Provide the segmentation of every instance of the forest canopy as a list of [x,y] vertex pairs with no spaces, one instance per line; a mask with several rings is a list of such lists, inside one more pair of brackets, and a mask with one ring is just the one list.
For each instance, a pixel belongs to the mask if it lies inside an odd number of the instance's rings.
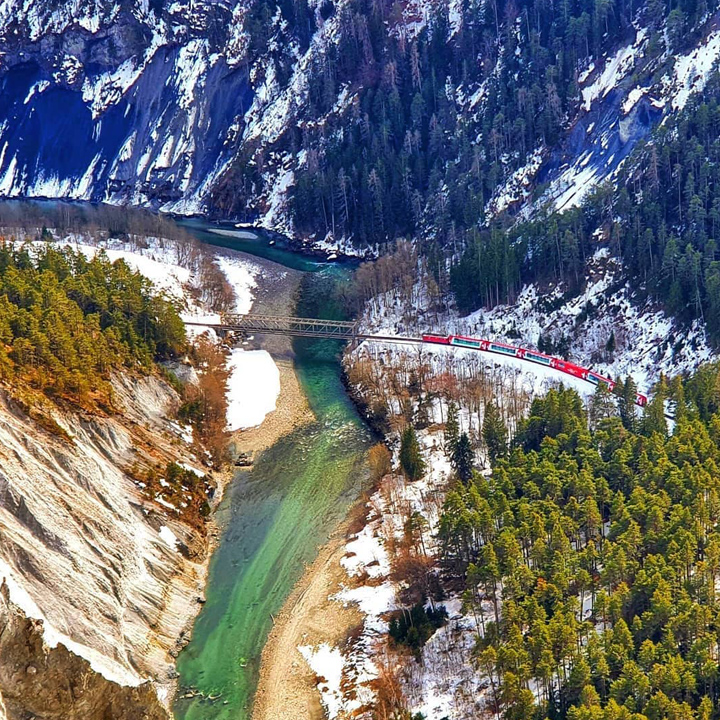
[[151,283],[121,260],[111,263],[103,252],[90,259],[68,248],[57,248],[49,245],[20,247],[4,242],[0,246],[0,377],[4,380],[25,381],[48,394],[78,397],[98,390],[113,370],[123,366],[148,371],[155,361],[174,357],[186,347],[184,326],[172,303],[155,293]]
[[488,675],[490,704],[505,718],[569,718],[573,720],[707,719],[715,716],[718,700],[720,542],[720,364],[707,365],[691,379],[660,388],[678,406],[673,434],[650,408],[642,418],[623,417],[622,406],[610,413],[587,413],[575,390],[559,388],[534,401],[528,418],[520,423],[509,454],[497,457],[489,478],[476,474],[467,482],[458,482],[446,499],[439,532],[446,572],[464,582],[466,608],[477,616],[480,628],[473,656],[480,671]]

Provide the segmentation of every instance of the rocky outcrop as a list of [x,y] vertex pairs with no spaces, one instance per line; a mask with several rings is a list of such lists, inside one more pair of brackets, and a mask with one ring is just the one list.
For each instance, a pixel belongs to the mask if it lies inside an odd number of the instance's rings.
[[[157,377],[122,377],[114,380],[115,403],[120,411],[106,417],[33,405],[33,420],[10,395],[0,389],[0,582],[5,577],[10,599],[38,624],[28,621],[27,638],[42,637],[52,652],[40,649],[40,639],[33,639],[27,657],[35,653],[48,669],[46,685],[67,703],[77,688],[95,687],[90,668],[108,681],[139,689],[121,697],[140,700],[150,692],[166,700],[174,675],[174,657],[199,607],[198,600],[204,588],[206,547],[204,537],[178,519],[180,512],[160,499],[149,498],[125,471],[134,465],[165,463],[172,460],[200,465],[167,416],[178,399],[173,390]],[[0,687],[7,709],[10,697],[17,707],[31,679],[18,680],[18,668],[25,655],[9,665],[1,647]],[[52,705],[30,711],[40,717],[96,717],[92,715],[52,715]],[[51,673],[67,664],[80,674],[76,676]],[[69,659],[71,654],[85,659],[79,664]],[[105,717],[144,717],[112,714]],[[50,678],[58,678],[58,686],[51,685]],[[155,688],[143,684],[151,678]]]
[[114,720],[167,720],[169,714],[160,704],[153,688],[148,683],[135,687],[124,687],[107,680],[92,670],[88,661],[78,657],[61,644],[51,650],[43,640],[43,621],[30,619],[11,601],[8,586],[3,583],[0,587],[0,702],[0,717],[4,720],[24,720],[30,716],[38,720],[98,720],[110,718]]

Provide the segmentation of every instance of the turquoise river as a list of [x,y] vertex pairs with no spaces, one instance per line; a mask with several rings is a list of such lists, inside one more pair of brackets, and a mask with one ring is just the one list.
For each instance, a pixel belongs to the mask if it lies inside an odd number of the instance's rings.
[[[331,530],[339,523],[362,487],[366,473],[365,456],[372,439],[343,388],[339,358],[341,347],[335,340],[295,340],[296,372],[316,419],[309,425],[282,438],[262,454],[251,471],[237,472],[218,509],[217,516],[222,538],[211,560],[204,607],[196,620],[191,641],[178,657],[179,687],[196,689],[205,696],[177,700],[174,709],[177,720],[245,720],[251,716],[252,699],[258,682],[260,656],[272,623],[271,615],[279,611],[307,563],[312,561]],[[265,257],[305,272],[298,300],[297,313],[308,316],[339,317],[337,305],[328,301],[335,283],[346,271],[304,259],[283,250],[267,247],[267,242],[239,241],[209,235],[198,226],[191,228],[200,239]]]

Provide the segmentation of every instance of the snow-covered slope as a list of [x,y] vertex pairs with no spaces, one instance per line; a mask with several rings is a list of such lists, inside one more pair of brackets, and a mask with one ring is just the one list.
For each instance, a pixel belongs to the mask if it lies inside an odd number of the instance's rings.
[[[31,0],[3,0],[0,11],[0,195],[60,197],[146,205],[180,213],[210,212],[251,217],[273,229],[292,231],[294,222],[287,202],[299,169],[311,161],[306,150],[297,150],[297,132],[331,126],[338,132],[358,114],[362,88],[341,84],[332,90],[334,101],[327,112],[317,111],[309,95],[319,69],[333,58],[349,29],[342,10],[351,0],[338,0],[329,12],[327,3],[310,3],[315,22],[303,39],[303,28],[291,27],[279,11],[264,15],[260,28],[255,5],[247,0],[197,1],[123,0],[117,3]],[[490,214],[528,200],[536,183],[549,183],[545,198],[561,208],[577,204],[593,184],[612,175],[637,142],[668,113],[683,107],[691,93],[702,88],[720,53],[720,36],[710,20],[705,34],[679,55],[648,53],[649,31],[640,23],[621,47],[606,48],[578,77],[578,113],[567,118],[558,146],[527,148],[527,165],[510,173],[487,208]],[[412,2],[389,22],[388,33],[411,40],[442,11],[449,15],[448,39],[467,21],[468,10],[453,0],[438,3]],[[488,100],[483,81],[445,87],[464,123],[478,123],[478,111]],[[258,48],[252,43],[259,31],[265,39]]]
[[[567,347],[559,353],[583,366],[591,368],[613,378],[632,376],[641,391],[648,391],[663,373],[667,376],[691,371],[714,357],[702,324],[698,320],[690,327],[683,326],[633,288],[625,279],[621,262],[611,257],[607,247],[600,247],[588,262],[585,271],[586,282],[582,291],[569,298],[565,297],[566,288],[560,285],[542,289],[526,285],[513,305],[497,305],[493,310],[479,310],[462,318],[454,311],[439,313],[427,309],[428,302],[421,297],[418,307],[410,309],[390,294],[369,305],[364,322],[368,330],[381,335],[405,334],[414,335],[426,331],[493,339],[537,349],[541,339]],[[587,395],[593,392],[592,384],[544,368],[494,354],[481,354],[489,364],[513,367],[539,392],[548,382],[561,381]],[[428,347],[430,355],[458,354],[458,350],[439,347]],[[460,351],[461,355],[477,352]]]
[[631,41],[606,57],[591,64],[579,78],[582,108],[566,139],[537,173],[538,182],[548,182],[549,186],[539,201],[539,205],[549,204],[559,211],[579,205],[589,192],[600,183],[614,178],[638,142],[647,137],[652,128],[674,112],[683,109],[692,95],[703,90],[712,72],[717,70],[720,57],[720,33],[716,21],[710,23],[706,32],[694,46],[681,53],[673,53],[667,50],[661,55],[648,56],[649,37],[646,28],[639,28]]

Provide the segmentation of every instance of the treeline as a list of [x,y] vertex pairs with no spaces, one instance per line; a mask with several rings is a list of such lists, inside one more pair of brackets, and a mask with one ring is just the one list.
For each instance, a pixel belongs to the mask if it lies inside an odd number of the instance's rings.
[[[547,717],[577,720],[708,720],[715,716],[720,696],[718,673],[720,650],[720,479],[720,363],[703,367],[691,380],[661,384],[658,397],[641,416],[622,396],[618,403],[600,389],[588,413],[574,390],[560,388],[533,402],[529,416],[508,444],[495,415],[485,434],[495,442],[491,476],[465,472],[447,496],[438,528],[446,577],[463,583],[465,608],[477,618],[478,634],[473,655],[478,671],[489,678],[488,710],[509,720]],[[676,426],[669,436],[662,410],[666,397],[676,404]],[[457,438],[453,458],[458,470]]]
[[172,304],[154,293],[151,283],[121,261],[112,263],[101,253],[90,259],[69,249],[60,249],[47,245],[30,249],[3,242],[0,246],[0,376],[5,380],[27,381],[33,386],[50,394],[75,398],[108,396],[106,382],[111,371],[123,367],[149,370],[155,361],[173,358],[185,349],[185,328]]
[[[542,0],[463,0],[452,23],[445,3],[434,6],[432,20],[410,41],[404,33],[388,30],[401,21],[401,6],[389,1],[352,0],[336,10],[331,2],[322,7],[329,13],[339,12],[339,43],[315,61],[310,88],[310,115],[315,118],[335,109],[340,88],[346,88],[347,108],[323,122],[294,129],[288,145],[305,153],[303,165],[296,174],[293,210],[299,230],[352,236],[359,246],[385,243],[401,237],[415,237],[421,228],[432,228],[433,242],[446,249],[466,243],[465,233],[484,219],[484,208],[500,184],[515,169],[526,163],[528,154],[541,145],[551,147],[560,139],[564,124],[579,106],[578,75],[592,57],[601,57],[608,49],[635,36],[632,20],[639,14],[652,33],[649,55],[676,50],[689,40],[688,33],[709,9],[707,3],[690,0],[674,3],[653,0],[640,7],[626,0],[575,0],[553,4]],[[478,103],[468,96],[479,87]]]
[[119,207],[110,205],[92,205],[87,203],[55,202],[26,200],[0,200],[0,227],[5,233],[16,232],[42,236],[43,231],[54,230],[61,234],[70,233],[101,233],[105,236],[114,238],[149,237],[183,241],[189,245],[196,244],[194,237],[168,217],[138,208]]

